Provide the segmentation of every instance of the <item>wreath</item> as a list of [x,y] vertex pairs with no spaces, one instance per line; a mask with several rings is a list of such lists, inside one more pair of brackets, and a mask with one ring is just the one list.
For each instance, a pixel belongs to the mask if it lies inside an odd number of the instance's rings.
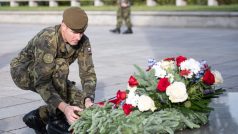
[[172,57],[166,58],[157,62],[155,59],[148,59],[148,69],[144,70],[138,66],[134,65],[138,72],[130,76],[126,90],[118,90],[116,96],[112,99],[101,102],[87,109],[80,113],[80,119],[73,124],[69,129],[75,134],[84,133],[93,134],[97,133],[102,134],[108,133],[123,134],[132,134],[136,133],[151,134],[168,133],[173,134],[175,131],[187,128],[193,129],[198,128],[202,125],[206,124],[208,121],[209,114],[213,108],[209,106],[212,99],[220,96],[225,90],[221,88],[216,88],[217,85],[223,83],[223,79],[221,73],[216,70],[212,70],[205,60],[199,61],[192,58],[188,58],[184,56],[180,56],[176,57]]

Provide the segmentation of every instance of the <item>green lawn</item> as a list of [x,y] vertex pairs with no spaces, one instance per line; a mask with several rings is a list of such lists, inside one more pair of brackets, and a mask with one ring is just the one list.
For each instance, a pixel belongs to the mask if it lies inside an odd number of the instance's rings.
[[[229,12],[234,11],[238,11],[238,5],[230,5],[212,6],[190,5],[186,6],[178,7],[170,5],[168,6],[156,6],[152,7],[144,6],[138,6],[134,5],[136,6],[132,6],[132,11],[227,11]],[[18,7],[0,6],[0,11],[62,11],[67,8],[66,6],[52,7],[45,6],[37,7],[20,6]],[[115,11],[117,7],[115,6],[103,6],[99,7],[91,6],[82,6],[80,7],[87,11]]]

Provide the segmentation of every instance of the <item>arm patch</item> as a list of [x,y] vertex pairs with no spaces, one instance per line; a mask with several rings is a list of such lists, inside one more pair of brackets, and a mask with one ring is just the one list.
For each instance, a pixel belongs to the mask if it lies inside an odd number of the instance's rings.
[[52,63],[54,59],[53,55],[49,53],[45,53],[47,54],[44,54],[43,59],[44,62],[48,64]]

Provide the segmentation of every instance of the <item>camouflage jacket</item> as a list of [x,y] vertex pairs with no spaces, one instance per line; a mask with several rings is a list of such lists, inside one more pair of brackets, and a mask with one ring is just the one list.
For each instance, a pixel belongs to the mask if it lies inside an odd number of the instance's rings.
[[34,86],[35,90],[39,93],[45,102],[55,108],[57,108],[60,102],[64,101],[55,88],[52,84],[52,75],[55,69],[54,60],[58,58],[64,58],[69,65],[73,63],[77,58],[79,69],[79,75],[81,80],[81,84],[84,91],[85,91],[86,97],[90,97],[94,99],[95,90],[96,86],[96,76],[92,59],[91,46],[88,37],[85,35],[83,35],[77,46],[71,46],[65,43],[60,32],[60,25],[56,25],[55,27],[46,28],[41,31],[34,37],[29,41],[27,46],[22,50],[17,58],[16,58],[19,63],[22,63],[31,61],[34,65],[33,71],[34,79]]

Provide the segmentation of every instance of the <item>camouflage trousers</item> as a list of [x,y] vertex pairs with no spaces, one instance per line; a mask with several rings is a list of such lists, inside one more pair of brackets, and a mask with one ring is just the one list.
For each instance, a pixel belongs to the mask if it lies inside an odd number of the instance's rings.
[[118,8],[117,13],[117,21],[116,28],[120,28],[122,26],[123,20],[125,21],[125,25],[129,28],[133,27],[132,26],[131,21],[131,16],[130,18],[131,14],[131,10],[130,7],[126,7],[128,8]]
[[[77,89],[75,85],[75,82],[71,81],[68,80],[69,70],[69,64],[64,60],[66,59],[59,58],[55,60],[55,69],[53,72],[52,77],[52,81],[53,85],[57,90],[62,99],[67,103],[71,105],[78,106],[82,108],[84,108],[84,104],[83,104],[85,96],[83,92]],[[34,87],[34,80],[33,63],[30,61],[23,64],[15,60],[14,62],[14,59],[11,63],[11,70],[10,68],[12,78],[15,84],[20,88],[24,90],[30,90],[34,92],[36,92],[35,88]],[[41,119],[45,122],[47,122],[49,118],[49,114],[52,114],[53,116],[62,115],[63,113],[58,109],[55,110],[57,111],[52,111],[49,105],[45,105],[38,108]]]

